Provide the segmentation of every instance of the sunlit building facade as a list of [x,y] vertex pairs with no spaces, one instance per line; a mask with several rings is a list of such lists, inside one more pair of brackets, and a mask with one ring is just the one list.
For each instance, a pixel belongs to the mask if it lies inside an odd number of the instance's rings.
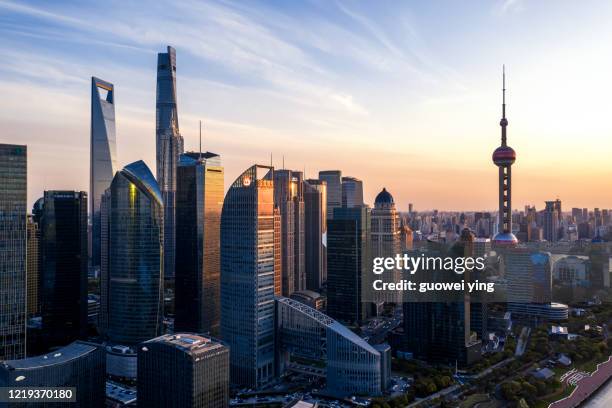
[[[383,190],[376,196],[374,207],[371,212],[371,249],[372,258],[380,257],[385,258],[389,257],[394,258],[397,254],[401,254],[401,224],[399,215],[397,211],[393,197],[384,187]],[[393,291],[381,291],[376,294],[379,301],[397,303],[401,302],[401,292]],[[401,271],[398,269],[391,269],[384,272],[380,277],[386,282],[399,282],[401,279]]]
[[175,331],[218,334],[220,319],[220,228],[224,189],[224,174],[220,156],[213,153],[186,153],[181,155],[177,172],[176,215],[175,319]]
[[325,181],[314,179],[308,179],[303,183],[304,193],[305,221],[305,264],[306,288],[310,290],[318,291],[327,279],[327,217],[326,213],[327,209],[327,185]]
[[326,182],[327,188],[327,200],[326,204],[327,206],[326,213],[328,221],[334,217],[333,209],[342,207],[342,172],[339,170],[327,170],[319,172],[319,180]]

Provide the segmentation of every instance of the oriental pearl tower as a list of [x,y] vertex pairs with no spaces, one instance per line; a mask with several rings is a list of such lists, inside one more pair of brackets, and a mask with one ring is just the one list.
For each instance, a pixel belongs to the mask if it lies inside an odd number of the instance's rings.
[[516,159],[516,153],[511,147],[507,145],[507,139],[506,130],[508,123],[506,117],[505,90],[505,66],[503,69],[502,108],[502,119],[500,120],[501,132],[501,145],[493,153],[492,158],[494,163],[499,169],[499,227],[498,232],[493,239],[493,245],[498,246],[515,246],[518,242],[516,237],[512,232],[512,217],[511,194],[511,168]]

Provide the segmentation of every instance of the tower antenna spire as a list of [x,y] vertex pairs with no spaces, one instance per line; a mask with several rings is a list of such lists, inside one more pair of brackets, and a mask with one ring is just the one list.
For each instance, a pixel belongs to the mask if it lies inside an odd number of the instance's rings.
[[503,84],[502,93],[502,117],[505,118],[505,105],[506,107],[505,98],[505,93],[506,89],[505,84],[505,63],[502,67],[502,80]]
[[199,124],[199,158],[201,161],[202,155],[202,122],[200,119]]

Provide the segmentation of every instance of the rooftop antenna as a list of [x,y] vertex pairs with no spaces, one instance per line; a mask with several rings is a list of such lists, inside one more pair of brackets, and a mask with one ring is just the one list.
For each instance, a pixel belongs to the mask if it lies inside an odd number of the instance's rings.
[[200,119],[199,124],[199,157],[201,161],[202,155],[202,122]]
[[270,167],[273,167],[273,154],[271,151],[270,156]]
[[285,166],[284,155],[282,157],[282,169],[285,170]]
[[503,87],[502,92],[503,96],[502,107],[502,117],[504,118],[506,117],[505,112],[505,105],[506,107],[505,98],[505,93],[506,89],[505,84],[505,65],[504,63],[502,68],[503,72]]

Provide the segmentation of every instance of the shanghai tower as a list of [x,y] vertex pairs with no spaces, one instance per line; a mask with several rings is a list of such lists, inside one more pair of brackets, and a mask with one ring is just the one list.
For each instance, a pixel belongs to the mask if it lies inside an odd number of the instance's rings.
[[494,163],[499,169],[499,211],[498,215],[499,219],[499,229],[493,240],[493,244],[497,246],[513,246],[519,242],[512,231],[511,181],[511,168],[516,159],[516,153],[511,147],[507,145],[507,137],[506,130],[508,123],[506,116],[505,91],[505,68],[503,72],[502,107],[502,119],[500,120],[501,132],[501,145],[494,152],[492,158]]
[[109,187],[117,169],[116,152],[114,85],[92,76],[91,101],[90,178],[90,214],[92,222],[92,265],[95,269],[101,265],[100,236],[101,232],[100,221],[100,205],[102,196]]
[[163,196],[164,213],[164,266],[165,276],[170,279],[174,279],[175,249],[175,209],[176,173],[179,156],[183,151],[183,139],[179,131],[177,108],[176,83],[176,50],[168,45],[167,52],[158,54],[157,69],[156,116],[156,150],[157,180]]

